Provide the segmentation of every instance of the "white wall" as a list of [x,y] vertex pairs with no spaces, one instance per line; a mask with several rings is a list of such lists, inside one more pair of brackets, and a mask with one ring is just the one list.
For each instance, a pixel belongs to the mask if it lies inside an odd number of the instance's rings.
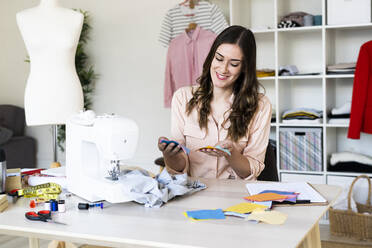
[[[161,135],[169,135],[170,123],[170,110],[163,107],[163,85],[166,49],[161,46],[157,40],[163,18],[168,9],[180,2],[180,0],[142,1],[114,0],[105,1],[101,0],[61,0],[61,4],[66,7],[86,10],[90,13],[92,30],[91,37],[87,47],[87,52],[96,72],[100,74],[96,87],[93,108],[97,113],[115,113],[132,118],[140,125],[140,139],[136,155],[131,161],[131,165],[137,165],[154,171],[158,171],[152,160],[162,155],[157,149],[157,138]],[[23,106],[24,89],[29,71],[29,64],[24,62],[27,53],[16,24],[15,15],[18,11],[38,5],[38,0],[0,0],[0,104],[12,104]],[[38,167],[48,167],[52,159],[52,141],[50,127],[28,127],[26,132],[38,140]],[[69,99],[62,97],[55,101],[66,101]],[[59,160],[64,161],[63,153]]]

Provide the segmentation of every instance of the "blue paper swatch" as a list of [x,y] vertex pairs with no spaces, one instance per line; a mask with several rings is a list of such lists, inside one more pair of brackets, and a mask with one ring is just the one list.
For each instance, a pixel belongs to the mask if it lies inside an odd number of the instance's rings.
[[200,210],[190,211],[186,211],[187,216],[190,218],[199,219],[199,220],[206,219],[225,219],[225,217],[224,213],[222,209],[217,209],[215,210]]

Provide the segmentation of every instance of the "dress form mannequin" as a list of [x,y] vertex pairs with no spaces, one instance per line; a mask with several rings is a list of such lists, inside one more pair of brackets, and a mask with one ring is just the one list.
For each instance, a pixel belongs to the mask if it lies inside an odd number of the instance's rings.
[[18,26],[30,57],[30,72],[25,91],[25,106],[26,122],[28,126],[37,125],[64,124],[69,116],[83,109],[83,94],[80,82],[76,72],[75,63],[75,54],[83,23],[83,15],[75,11],[59,6],[59,0],[41,0],[38,6],[18,12],[16,16]]

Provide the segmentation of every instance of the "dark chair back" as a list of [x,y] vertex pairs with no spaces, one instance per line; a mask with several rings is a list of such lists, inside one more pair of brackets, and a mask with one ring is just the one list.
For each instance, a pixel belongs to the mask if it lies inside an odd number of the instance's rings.
[[277,169],[276,160],[276,150],[275,146],[270,143],[272,142],[276,142],[270,140],[267,147],[264,164],[265,162],[265,167],[264,169],[258,177],[257,180],[264,181],[279,181],[278,173]]
[[17,106],[11,105],[0,105],[0,126],[7,128],[13,131],[13,136],[22,136],[24,135],[25,123],[25,113],[23,108]]

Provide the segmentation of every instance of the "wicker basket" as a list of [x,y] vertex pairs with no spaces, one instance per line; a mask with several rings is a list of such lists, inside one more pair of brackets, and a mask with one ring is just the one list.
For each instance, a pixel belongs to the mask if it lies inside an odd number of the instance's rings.
[[[365,212],[372,213],[372,208],[370,203],[371,201],[371,182],[369,177],[365,175],[360,175],[354,179],[350,187],[348,194],[348,210],[338,210],[331,207],[329,211],[330,228],[331,234],[339,236],[343,236],[356,238],[364,240],[367,239],[372,239],[372,214],[361,214]],[[369,190],[368,191],[368,199],[366,204],[357,203],[358,213],[351,211],[351,199],[352,191],[354,184],[361,178],[366,178],[368,181]]]

